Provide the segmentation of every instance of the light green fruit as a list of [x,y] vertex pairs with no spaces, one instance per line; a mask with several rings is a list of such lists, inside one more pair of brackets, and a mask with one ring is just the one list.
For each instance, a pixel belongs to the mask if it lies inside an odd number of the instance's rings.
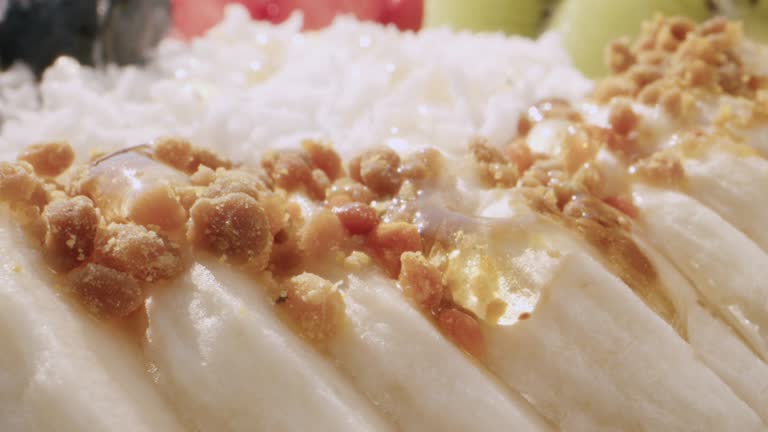
[[768,43],[768,11],[763,11],[763,13],[746,16],[741,19],[743,22],[745,33],[748,37],[756,41],[764,43]]
[[608,72],[604,60],[604,49],[611,41],[624,36],[634,37],[638,34],[643,21],[653,17],[657,13],[688,16],[697,20],[703,20],[711,15],[705,0],[565,0],[555,12],[550,27],[561,34],[564,45],[571,55],[576,66],[585,74],[592,77],[602,76]]
[[425,25],[430,27],[441,26],[447,26],[459,30],[486,31],[499,31],[511,34],[518,34],[528,36],[535,36],[541,28],[541,24],[545,14],[546,6],[550,1],[536,0],[425,0]]
[[714,3],[721,7],[723,13],[730,18],[743,22],[745,33],[748,37],[760,42],[764,43],[768,42],[768,0],[762,0],[752,1],[746,0],[724,1]]

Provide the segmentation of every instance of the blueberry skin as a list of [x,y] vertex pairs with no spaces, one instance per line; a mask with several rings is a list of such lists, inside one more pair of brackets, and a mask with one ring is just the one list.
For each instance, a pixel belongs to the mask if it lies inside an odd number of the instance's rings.
[[168,32],[171,25],[171,7],[170,0],[111,0],[104,22],[101,37],[104,60],[123,65],[143,62],[147,55]]
[[19,60],[27,63],[38,75],[60,55],[70,55],[85,64],[93,64],[94,44],[100,32],[97,10],[97,0],[9,0],[5,16],[0,24],[0,63],[4,68]]
[[0,64],[4,69],[19,60],[28,64],[38,76],[61,55],[68,55],[87,65],[107,63],[129,64],[142,62],[150,51],[166,34],[170,26],[171,18],[170,0],[0,0],[8,2],[5,16],[0,18]]

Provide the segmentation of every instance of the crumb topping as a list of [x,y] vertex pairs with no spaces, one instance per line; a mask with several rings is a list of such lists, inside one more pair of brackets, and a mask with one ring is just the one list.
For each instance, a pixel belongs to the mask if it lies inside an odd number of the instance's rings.
[[95,242],[94,262],[130,275],[139,281],[151,283],[160,280],[173,278],[183,270],[182,262],[179,250],[165,237],[140,225],[130,224],[111,223],[98,231]]
[[33,166],[26,162],[22,161],[20,162],[0,162],[0,200],[15,205],[31,205],[39,207],[43,207],[48,201],[48,196],[44,182],[35,175]]
[[193,152],[193,161],[189,171],[196,171],[201,166],[205,166],[215,170],[221,168],[228,169],[232,169],[234,166],[232,162],[214,152],[204,148],[195,148]]
[[189,179],[192,184],[196,186],[208,186],[216,180],[216,171],[204,165],[200,165],[196,171],[191,175]]
[[[263,180],[255,174],[237,170],[227,170],[220,168],[210,174],[213,178],[208,183],[203,197],[212,198],[222,197],[230,194],[241,193],[248,195],[254,199],[258,200],[266,196],[269,191]],[[201,170],[194,174],[198,178],[209,175],[207,171],[200,175]]]
[[629,172],[646,182],[663,186],[674,187],[681,185],[685,179],[685,170],[679,157],[673,153],[669,152],[658,152],[636,162],[630,167]]
[[75,155],[74,151],[68,142],[51,142],[32,145],[28,147],[18,156],[18,160],[27,162],[32,166],[36,174],[43,177],[57,177],[66,171],[74,161]]
[[405,252],[401,254],[401,268],[398,279],[399,283],[405,294],[424,310],[430,313],[437,312],[443,299],[444,287],[442,275],[438,269],[430,263],[426,259],[421,252]]
[[472,155],[476,171],[483,183],[491,187],[510,187],[515,185],[519,176],[518,166],[507,159],[502,155],[501,151],[489,145],[485,139],[478,137],[471,142],[469,148]]
[[533,165],[535,158],[529,146],[524,138],[516,138],[503,148],[503,155],[516,166],[518,173],[523,174]]
[[311,164],[322,171],[331,182],[343,175],[343,167],[341,158],[330,146],[313,140],[305,140],[302,144],[303,150],[307,155]]
[[642,26],[641,34],[632,45],[626,40],[620,40],[608,45],[606,60],[613,75],[598,83],[593,96],[599,103],[606,103],[619,96],[634,98],[641,103],[649,105],[659,105],[676,118],[682,118],[692,111],[696,97],[702,92],[730,95],[756,101],[759,90],[765,86],[764,78],[753,74],[745,65],[741,55],[744,39],[741,26],[722,17],[715,17],[697,26],[695,22],[687,18],[658,16]]
[[[0,201],[8,204],[40,242],[54,269],[66,277],[71,294],[88,312],[102,319],[123,318],[141,308],[145,294],[183,273],[192,254],[210,254],[251,274],[263,276],[282,291],[275,303],[303,337],[316,342],[326,342],[336,334],[345,317],[344,296],[323,271],[324,267],[360,271],[375,265],[398,283],[406,297],[465,352],[481,359],[485,350],[481,320],[454,299],[451,289],[455,281],[447,276],[449,248],[436,232],[462,233],[462,203],[442,202],[440,209],[446,220],[428,220],[423,201],[454,176],[445,167],[454,161],[430,148],[403,155],[384,147],[361,152],[344,163],[329,143],[307,139],[294,149],[264,152],[259,167],[238,164],[181,138],[165,137],[154,142],[99,156],[67,173],[76,157],[70,145],[58,142],[34,145],[23,152],[15,162],[0,162]],[[658,105],[678,119],[689,115],[701,93],[726,94],[760,104],[762,80],[750,74],[739,57],[741,34],[737,26],[717,18],[701,25],[680,18],[658,18],[646,25],[634,44],[624,39],[608,46],[607,60],[613,75],[599,82],[591,96],[608,110],[607,127],[588,124],[577,109],[563,99],[547,99],[533,105],[517,121],[517,136],[498,148],[481,136],[469,140],[466,161],[484,187],[514,189],[521,203],[575,234],[650,306],[672,324],[678,318],[672,302],[659,290],[656,270],[634,241],[631,227],[639,212],[627,189],[609,190],[604,184],[612,179],[601,169],[600,154],[615,156],[632,181],[643,181],[666,187],[680,187],[686,181],[681,156],[685,148],[648,154],[639,151],[643,127],[636,103]],[[567,124],[554,155],[534,153],[528,132],[546,119]],[[506,313],[507,304],[500,300],[485,303],[487,323]],[[724,111],[717,121],[727,123],[733,116]],[[520,312],[520,321],[536,312]]]
[[72,273],[71,292],[89,312],[95,316],[104,319],[120,318],[126,316],[140,308],[144,301],[144,294],[141,287],[134,278],[127,274],[99,264],[89,263],[82,268]]
[[319,210],[311,216],[303,227],[300,232],[299,247],[307,256],[321,260],[325,258],[332,257],[334,251],[342,250],[343,244],[347,237],[345,230],[340,220],[332,211],[323,208]]
[[163,137],[156,140],[154,144],[153,155],[155,159],[187,174],[193,174],[202,167],[206,167],[213,170],[220,168],[230,169],[234,166],[231,162],[215,153],[203,148],[195,147],[187,140],[177,137]]
[[351,160],[349,169],[352,179],[359,181],[375,193],[383,196],[387,195],[391,195],[397,192],[402,182],[402,178],[399,171],[401,161],[399,155],[390,149],[384,148],[380,149],[370,150]]
[[609,44],[606,50],[606,63],[612,73],[619,74],[626,71],[637,62],[637,57],[632,51],[627,40],[616,40]]
[[178,194],[170,184],[163,182],[159,182],[147,188],[141,193],[136,195],[129,208],[125,213],[127,219],[141,225],[149,227],[156,226],[169,231],[176,230],[182,228],[187,219],[187,210],[181,202]]
[[[156,140],[154,153],[158,160],[181,171],[188,172],[193,172],[192,168],[195,160],[193,148],[191,143],[183,139],[170,137],[166,137]],[[210,169],[212,167],[206,167]]]
[[612,130],[618,134],[623,136],[627,136],[634,130],[640,120],[629,103],[625,101],[618,101],[611,106],[608,120]]
[[285,150],[287,151],[270,152],[265,155],[262,160],[262,165],[267,172],[275,182],[277,186],[289,191],[297,189],[302,186],[306,185],[312,180],[312,167],[309,158],[301,152],[296,150]]
[[184,174],[154,160],[151,150],[148,146],[137,146],[104,156],[79,169],[66,189],[70,195],[84,195],[92,200],[107,220],[123,223],[131,222],[149,226],[157,226],[169,230],[179,228],[186,218],[186,210],[180,201],[176,191],[176,185],[185,185],[189,182]]
[[241,192],[237,192],[214,198],[204,198],[197,200],[190,211],[190,223],[187,232],[187,238],[191,244],[210,251],[231,260],[236,263],[245,263],[257,270],[266,268],[271,250],[273,239],[267,214],[262,205],[251,196]]
[[376,195],[366,186],[349,178],[342,178],[335,181],[328,190],[326,196],[326,202],[329,207],[338,207],[355,202],[368,204],[376,198]]
[[485,346],[484,337],[479,322],[472,316],[466,312],[456,309],[449,308],[441,311],[438,316],[437,320],[439,328],[460,347],[465,351],[475,357],[480,359],[484,356]]
[[310,273],[303,273],[287,280],[283,285],[284,296],[278,305],[286,311],[296,324],[301,335],[312,341],[324,341],[329,339],[337,332],[345,317],[344,311],[345,307],[341,294],[330,281]]
[[411,181],[422,182],[428,182],[437,179],[441,174],[443,170],[443,156],[439,151],[433,148],[427,148],[416,151],[404,158],[400,166],[400,171],[403,178]]
[[338,207],[334,207],[333,211],[336,215],[346,230],[353,235],[365,235],[372,231],[379,223],[379,216],[373,208],[366,204],[356,202],[352,202]]
[[92,201],[86,197],[79,196],[72,198],[68,198],[54,201],[47,205],[42,215],[47,227],[47,231],[44,242],[45,251],[55,261],[55,267],[61,270],[71,270],[87,260],[93,252],[96,235],[99,225],[99,214]]
[[544,120],[557,119],[573,122],[578,122],[582,121],[581,114],[573,108],[569,102],[565,100],[556,98],[550,98],[540,101],[532,106],[522,115],[518,121],[517,128],[518,134],[524,136],[531,130],[534,125]]
[[597,140],[593,134],[591,128],[573,126],[575,127],[569,127],[561,144],[561,154],[564,171],[568,174],[574,174],[583,168],[588,167],[588,163],[595,159],[603,143]]
[[[347,177],[337,154],[327,145],[306,141],[301,149],[266,153],[259,168],[197,165],[199,151],[183,140],[166,139],[157,141],[155,148],[143,146],[103,156],[81,169],[63,189],[45,196],[46,246],[47,253],[61,260],[60,271],[70,274],[73,295],[94,315],[106,319],[123,317],[140,307],[144,295],[158,282],[176,277],[185,269],[184,246],[209,253],[252,272],[268,270],[283,292],[276,303],[302,336],[319,343],[333,336],[344,316],[343,297],[330,281],[311,273],[299,273],[322,262],[360,270],[374,263],[399,284],[403,291],[450,338],[465,352],[481,358],[485,349],[479,319],[454,302],[444,279],[445,268],[427,257],[426,236],[415,222],[420,191],[441,175],[442,157],[436,150],[424,149],[402,158],[390,149],[370,150],[351,160]],[[559,158],[533,154],[522,136],[498,150],[483,139],[472,140],[469,147],[475,166],[488,187],[516,187],[527,191],[551,213],[572,214],[571,197],[592,193],[600,179],[590,164],[600,146],[607,146],[620,131],[597,131],[579,122],[564,142]],[[27,184],[25,191],[13,200],[31,200],[32,191],[46,186],[25,161],[6,164],[6,183]],[[287,197],[292,193],[305,194],[318,205],[309,215]],[[632,210],[626,202],[616,200],[613,207]],[[128,185],[142,184],[139,190]]]
[[400,258],[404,252],[417,252],[422,250],[422,241],[418,229],[414,224],[405,222],[380,223],[367,237],[367,242],[374,256],[380,263],[383,269],[393,278],[399,276],[401,263]]

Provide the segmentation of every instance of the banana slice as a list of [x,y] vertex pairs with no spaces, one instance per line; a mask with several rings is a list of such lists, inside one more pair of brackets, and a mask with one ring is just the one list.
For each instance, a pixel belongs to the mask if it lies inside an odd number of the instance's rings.
[[739,157],[723,152],[714,152],[701,159],[686,159],[684,163],[688,184],[687,193],[709,207],[734,226],[739,229],[761,247],[764,251],[768,251],[768,232],[765,228],[765,222],[768,218],[768,203],[765,198],[765,192],[768,188],[768,161],[758,157]]
[[761,361],[739,336],[710,310],[702,306],[703,300],[693,287],[669,261],[643,241],[636,237],[635,241],[652,263],[658,275],[661,287],[666,290],[676,307],[687,340],[701,361],[714,371],[721,379],[765,421],[768,420],[768,365]]
[[428,321],[405,300],[393,281],[374,274],[368,274],[360,277],[350,276],[349,289],[344,292],[350,326],[333,340],[330,350],[340,368],[356,382],[357,386],[369,396],[378,407],[395,419],[400,429],[406,431],[440,430],[445,431],[490,431],[507,430],[548,431],[552,429],[521,396],[511,394],[439,333]]
[[265,430],[274,431],[312,430],[317,431],[386,431],[392,428],[378,416],[364,395],[359,394],[319,355],[290,331],[276,316],[269,301],[254,281],[238,271],[216,262],[196,263],[190,272],[165,289],[159,289],[148,301],[149,326],[146,352],[157,368],[158,382],[168,395],[172,395],[178,409],[196,430],[243,431]]
[[[709,369],[700,363],[690,348],[666,323],[653,313],[619,280],[590,258],[582,254],[571,254],[562,258],[551,279],[542,289],[541,300],[529,319],[510,326],[497,326],[487,329],[488,364],[495,373],[517,390],[524,394],[564,430],[584,431],[639,430],[688,431],[693,430],[764,430],[765,426],[757,415],[741,400]],[[707,395],[706,398],[690,398],[692,394]]]
[[[755,414],[738,396],[761,408],[761,383],[744,383],[739,367],[746,364],[758,371],[763,365],[735,335],[727,341],[729,359],[710,358],[714,347],[701,338],[727,327],[698,306],[698,295],[678,272],[636,234],[630,234],[630,240],[638,246],[638,253],[647,256],[657,274],[656,293],[647,293],[646,300],[659,296],[669,299],[673,313],[662,320],[629,287],[609,273],[611,259],[562,227],[540,219],[526,225],[528,248],[497,235],[493,240],[503,244],[497,255],[508,257],[506,273],[516,276],[516,283],[506,285],[539,293],[538,301],[528,318],[509,325],[501,320],[487,329],[488,365],[502,379],[528,398],[542,412],[564,430],[631,430],[645,428],[652,430],[687,430],[688,418],[706,413],[723,418],[715,421],[728,425],[727,410],[710,411],[703,402],[700,406],[688,406],[687,392],[714,391],[727,405],[740,406],[744,423],[756,428]],[[487,194],[479,214],[488,217],[511,217],[516,211],[519,221],[522,210],[511,205],[509,194]],[[657,394],[665,394],[669,399],[648,398],[659,404],[637,410],[631,398]],[[698,339],[689,346],[681,337],[693,332]],[[692,370],[680,375],[676,381],[667,379],[677,370]],[[708,368],[711,364],[727,378],[719,378]],[[727,384],[739,389],[737,397]],[[676,334],[669,323],[674,323],[680,334]],[[541,366],[540,375],[531,365]],[[679,412],[672,406],[686,406]]]
[[0,406],[0,431],[30,431],[97,432],[110,430],[129,431],[182,431],[173,414],[150,380],[137,346],[115,336],[114,331],[90,319],[83,312],[67,305],[51,287],[51,281],[40,266],[39,253],[28,245],[23,237],[12,228],[9,220],[3,220],[0,232],[0,253],[4,257],[0,272]]
[[768,268],[768,256],[757,245],[711,210],[689,197],[677,192],[639,187],[634,192],[636,205],[640,208],[644,229],[657,248],[690,280],[712,308],[738,330],[751,346],[764,360],[768,358],[768,286],[764,281],[763,269]]

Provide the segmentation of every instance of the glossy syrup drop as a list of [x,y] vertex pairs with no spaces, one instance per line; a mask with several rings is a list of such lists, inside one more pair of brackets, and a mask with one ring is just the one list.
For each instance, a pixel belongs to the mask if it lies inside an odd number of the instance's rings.
[[188,179],[184,174],[154,160],[146,147],[136,147],[111,154],[96,161],[88,167],[80,184],[80,192],[93,200],[108,220],[121,221],[130,221],[147,226],[156,226],[171,232],[181,227],[187,219],[186,211],[179,201],[175,191],[176,186],[188,184]]

